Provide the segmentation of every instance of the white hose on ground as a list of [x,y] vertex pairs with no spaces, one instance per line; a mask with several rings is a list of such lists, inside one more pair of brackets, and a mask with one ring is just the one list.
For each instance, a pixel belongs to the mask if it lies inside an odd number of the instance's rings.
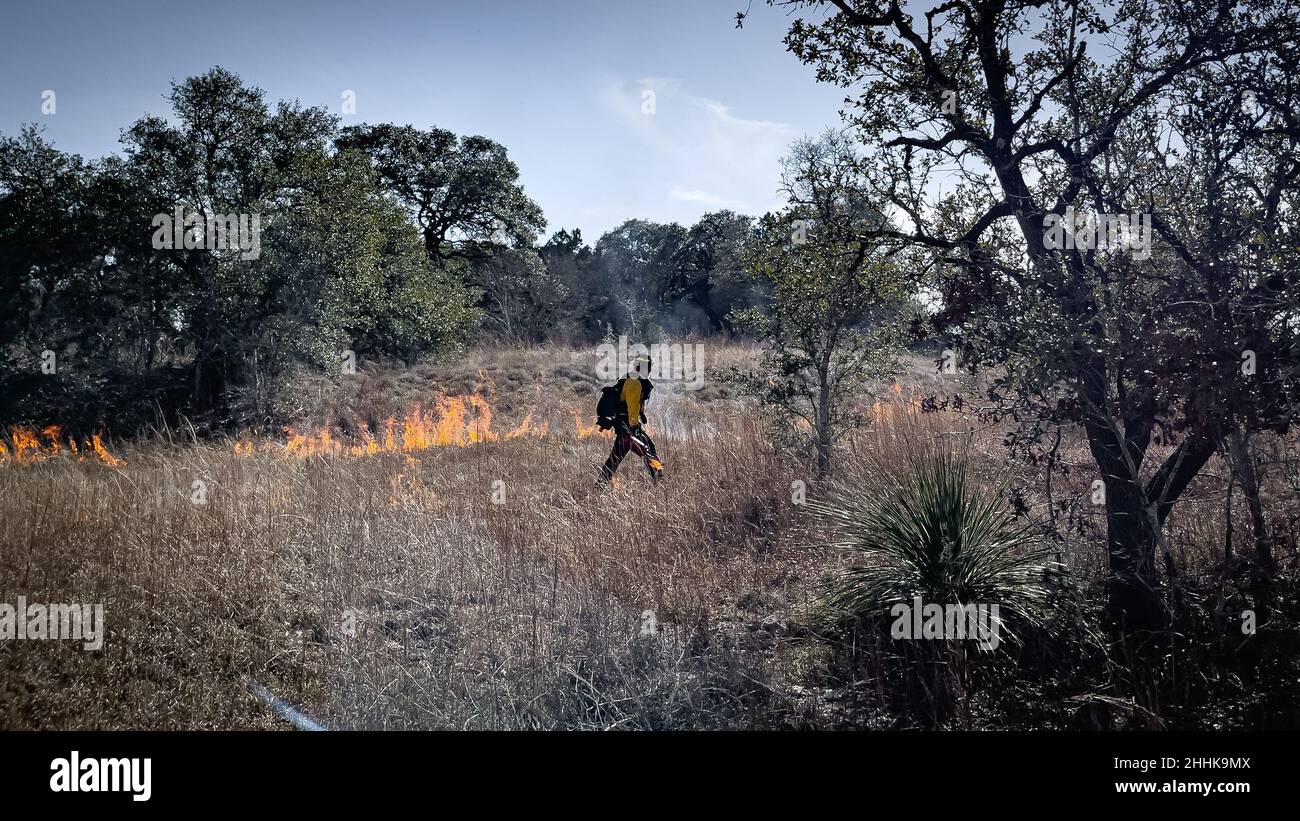
[[247,682],[248,688],[253,694],[270,707],[277,716],[289,722],[299,730],[310,731],[326,731],[327,728],[316,722],[280,698],[269,692],[266,688],[250,678]]

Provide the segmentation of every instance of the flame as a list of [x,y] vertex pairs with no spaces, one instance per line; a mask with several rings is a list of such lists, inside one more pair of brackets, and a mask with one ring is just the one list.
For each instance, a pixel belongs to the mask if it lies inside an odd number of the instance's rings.
[[921,397],[919,392],[914,388],[908,396],[904,396],[902,385],[896,382],[891,386],[892,396],[875,400],[871,406],[875,429],[879,430],[888,425],[894,425],[909,419],[914,419],[920,415],[920,407]]
[[[387,453],[409,454],[443,446],[466,447],[477,444],[550,435],[549,420],[538,419],[532,409],[513,429],[500,435],[493,430],[494,413],[486,391],[491,389],[486,376],[481,376],[488,386],[487,390],[481,385],[473,394],[438,397],[430,408],[417,404],[399,418],[391,417],[385,420],[381,430],[372,430],[368,425],[357,423],[354,434],[346,437],[325,426],[310,432],[286,427],[284,441],[256,440],[245,434],[233,443],[233,452],[238,456],[248,456],[260,451],[290,458],[310,458],[316,456],[345,456],[364,457]],[[577,433],[581,437],[596,431],[595,427],[585,429],[575,411]]]
[[656,470],[663,470],[663,465],[661,461],[654,457],[650,457],[649,462],[652,468]]
[[589,426],[585,425],[579,412],[574,410],[574,415],[575,427],[577,434],[580,438],[586,438],[590,436],[597,435],[601,432],[597,425],[593,425]]
[[64,438],[61,425],[49,425],[39,430],[25,426],[14,426],[9,429],[9,446],[0,439],[0,464],[11,462],[19,464],[29,464],[61,457],[74,458],[79,461],[96,461],[114,467],[124,465],[124,461],[114,456],[105,445],[101,434],[94,434],[88,439]]
[[101,434],[93,434],[91,441],[92,449],[98,458],[104,463],[114,467],[124,465],[123,461],[114,457],[103,445]]

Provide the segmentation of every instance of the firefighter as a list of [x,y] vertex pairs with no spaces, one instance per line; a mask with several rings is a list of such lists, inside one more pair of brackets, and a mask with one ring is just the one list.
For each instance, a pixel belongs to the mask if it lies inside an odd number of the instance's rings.
[[654,444],[643,424],[646,420],[644,409],[654,387],[648,377],[652,363],[648,356],[641,356],[634,361],[632,373],[617,382],[611,391],[617,400],[616,411],[612,418],[604,421],[606,426],[612,426],[614,430],[614,442],[610,455],[602,467],[600,481],[605,484],[610,484],[613,475],[626,454],[630,451],[642,457],[653,482],[657,483],[662,473],[662,464],[657,456]]

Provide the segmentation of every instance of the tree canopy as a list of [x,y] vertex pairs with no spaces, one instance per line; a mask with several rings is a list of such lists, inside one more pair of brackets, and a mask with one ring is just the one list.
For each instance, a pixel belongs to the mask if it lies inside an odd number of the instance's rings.
[[[1107,495],[1114,620],[1140,630],[1162,623],[1154,551],[1173,505],[1231,430],[1287,429],[1297,414],[1297,303],[1296,210],[1300,173],[1295,88],[1297,9],[1293,3],[1132,0],[1122,2],[967,0],[910,8],[895,0],[780,3],[797,11],[786,44],[824,80],[852,89],[845,119],[870,152],[870,187],[901,220],[863,233],[874,239],[928,250],[935,267],[930,281],[942,296],[932,329],[958,348],[964,366],[1001,369],[988,398],[994,412],[1026,420],[1022,440],[1029,447],[1054,425],[1082,424]],[[1151,235],[1121,230],[1097,242],[1095,224],[1059,229],[1076,215],[1100,221],[1108,233],[1119,216],[1150,220]]]

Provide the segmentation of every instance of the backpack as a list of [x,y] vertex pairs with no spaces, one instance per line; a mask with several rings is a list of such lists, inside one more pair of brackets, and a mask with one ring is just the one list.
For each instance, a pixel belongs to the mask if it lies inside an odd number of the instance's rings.
[[[607,430],[611,428],[616,417],[627,412],[622,396],[622,390],[626,379],[620,379],[615,385],[602,388],[596,411],[598,427],[603,430]],[[642,405],[649,399],[653,386],[649,379],[641,379],[642,387]]]
[[597,423],[602,430],[606,430],[612,427],[613,419],[623,410],[620,386],[616,385],[603,388],[600,395],[596,409]]

